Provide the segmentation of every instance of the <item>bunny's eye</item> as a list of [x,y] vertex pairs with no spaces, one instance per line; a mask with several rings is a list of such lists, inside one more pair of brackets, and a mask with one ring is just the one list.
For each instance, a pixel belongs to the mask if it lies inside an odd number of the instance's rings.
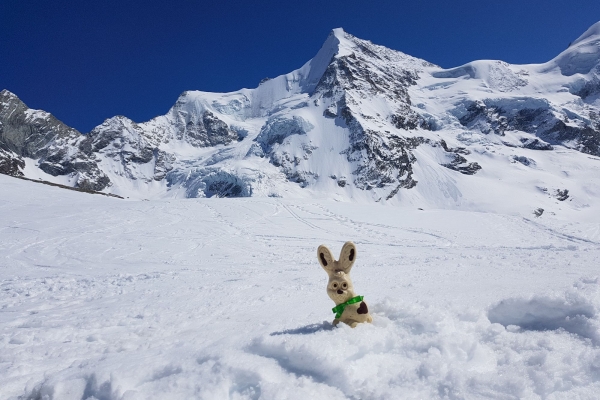
[[346,284],[348,283],[343,283],[342,286],[345,290],[346,289],[348,285]]
[[335,289],[339,286],[337,285],[339,284],[335,283],[331,286]]

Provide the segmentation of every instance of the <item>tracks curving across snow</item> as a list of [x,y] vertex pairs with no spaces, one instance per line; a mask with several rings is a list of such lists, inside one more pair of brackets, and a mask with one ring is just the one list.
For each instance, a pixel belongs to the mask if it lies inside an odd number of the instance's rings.
[[[134,202],[81,194],[19,181],[12,192],[0,192],[0,372],[0,399],[78,399],[126,400],[162,398],[299,398],[587,398],[600,390],[598,338],[600,295],[597,267],[600,249],[594,234],[598,221],[525,220],[521,217],[498,214],[401,208],[320,201],[297,201],[278,199],[204,199]],[[324,291],[327,279],[315,258],[315,248],[324,242],[336,250],[348,239],[358,244],[357,260],[352,273],[356,290],[366,298],[375,321],[370,325],[331,327],[333,304]]]

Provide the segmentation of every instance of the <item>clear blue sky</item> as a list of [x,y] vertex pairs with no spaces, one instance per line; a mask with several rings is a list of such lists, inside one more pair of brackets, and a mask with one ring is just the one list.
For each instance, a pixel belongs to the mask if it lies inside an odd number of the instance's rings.
[[600,0],[594,0],[434,0],[389,0],[287,1],[173,0],[167,1],[97,0],[0,0],[0,89],[5,88],[17,94],[28,106],[49,111],[69,125],[85,133],[112,115],[124,115],[139,122],[167,112],[182,91],[191,90],[223,92],[255,87],[262,78],[283,74],[298,68],[315,55],[332,28],[341,27],[354,35],[446,67],[454,67],[476,59],[499,59],[512,63],[535,63],[547,61],[563,50],[592,24],[600,20]]

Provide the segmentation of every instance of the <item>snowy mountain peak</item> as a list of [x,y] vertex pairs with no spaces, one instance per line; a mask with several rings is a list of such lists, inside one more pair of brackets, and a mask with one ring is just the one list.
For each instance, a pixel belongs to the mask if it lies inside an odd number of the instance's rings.
[[281,93],[280,89],[284,88],[286,94],[303,93],[312,93],[331,62],[336,57],[347,55],[352,53],[354,45],[350,39],[351,35],[349,35],[341,28],[337,28],[332,30],[316,55],[299,69],[288,74],[282,75],[275,78],[264,81],[260,84],[259,92],[268,92],[271,96],[277,92]]
[[595,71],[595,75],[600,75],[600,21],[590,27],[587,31],[578,38],[564,51],[548,63],[550,69],[558,67],[564,76],[571,76],[577,74],[585,75]]
[[17,107],[26,108],[27,106],[20,100],[18,96],[6,89],[3,89],[0,93],[0,112],[5,111],[9,107],[13,107],[11,108]]
[[355,37],[352,35],[344,31],[344,29],[340,27],[341,28],[336,28],[331,31],[330,36],[334,37],[337,41],[337,49],[336,56],[343,56],[351,54],[356,48],[356,44],[354,41]]
[[346,33],[342,27],[338,27],[340,28],[334,28],[330,33],[330,35],[332,35],[338,38],[344,38],[344,37]]
[[593,40],[599,40],[600,38],[600,21],[594,24],[585,32],[570,45],[574,46],[581,43]]
[[331,31],[318,53],[299,70],[303,74],[305,74],[306,78],[302,85],[302,92],[311,93],[315,88],[332,60],[339,53],[341,41],[345,41],[344,36],[345,34],[342,28],[338,28]]
[[6,89],[4,89],[0,91],[0,99],[4,100],[5,99],[18,99],[18,97],[13,93]]

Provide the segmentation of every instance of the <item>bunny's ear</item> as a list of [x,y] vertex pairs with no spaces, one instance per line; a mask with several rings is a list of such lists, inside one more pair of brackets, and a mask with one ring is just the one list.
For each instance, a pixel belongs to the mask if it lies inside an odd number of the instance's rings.
[[334,259],[330,250],[324,245],[320,245],[318,248],[317,255],[319,262],[323,268],[327,271],[331,271],[334,266]]
[[347,274],[349,273],[356,259],[357,252],[355,244],[349,241],[344,244],[341,251],[339,262],[342,270]]

